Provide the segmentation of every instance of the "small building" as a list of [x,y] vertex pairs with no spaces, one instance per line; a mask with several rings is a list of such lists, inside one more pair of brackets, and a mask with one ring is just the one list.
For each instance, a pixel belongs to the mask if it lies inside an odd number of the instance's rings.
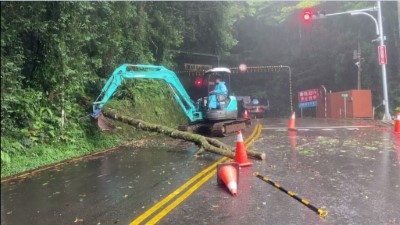
[[326,117],[333,118],[372,118],[373,114],[372,97],[371,90],[349,90],[345,91],[332,93],[327,93],[325,99],[325,96],[321,96],[318,101],[317,116],[318,117],[324,118],[326,113]]

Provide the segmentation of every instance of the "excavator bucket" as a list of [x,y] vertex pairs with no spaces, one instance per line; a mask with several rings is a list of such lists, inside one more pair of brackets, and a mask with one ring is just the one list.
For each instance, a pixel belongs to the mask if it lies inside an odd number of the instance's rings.
[[103,114],[101,114],[96,118],[97,122],[97,125],[101,131],[112,131],[116,129],[115,125],[113,125],[106,117],[105,118]]

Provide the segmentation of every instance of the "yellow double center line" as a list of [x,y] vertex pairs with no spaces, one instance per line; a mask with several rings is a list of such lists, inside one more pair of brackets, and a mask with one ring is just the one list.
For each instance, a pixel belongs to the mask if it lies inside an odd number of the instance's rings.
[[[188,197],[196,190],[211,178],[216,173],[216,169],[215,169],[218,164],[230,159],[226,157],[222,157],[222,158],[218,160],[210,166],[203,170],[173,192],[145,212],[129,224],[134,225],[139,224],[145,220],[151,215],[171,200],[177,196],[188,187],[199,179],[201,180],[194,184],[194,185],[178,198],[162,210],[150,220],[145,224],[155,224],[165,216],[182,202]],[[261,133],[262,129],[262,125],[257,125],[250,136],[244,141],[244,143],[247,149],[254,141],[254,140],[258,138]],[[208,175],[207,173],[210,171],[211,171]],[[202,176],[205,176],[201,179]]]

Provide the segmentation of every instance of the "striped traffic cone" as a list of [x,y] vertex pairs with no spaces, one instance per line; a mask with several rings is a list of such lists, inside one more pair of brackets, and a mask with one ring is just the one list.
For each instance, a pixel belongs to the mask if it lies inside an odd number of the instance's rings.
[[288,124],[288,130],[293,131],[297,131],[295,124],[295,112],[293,112]]
[[236,154],[235,152],[235,162],[239,163],[239,165],[240,167],[245,166],[250,166],[253,164],[252,162],[248,160],[247,153],[244,145],[243,138],[241,131],[239,130],[237,133]]
[[246,109],[244,112],[243,118],[245,119],[249,119],[248,113]]
[[217,182],[220,186],[224,184],[229,190],[233,196],[237,196],[237,192],[239,173],[239,167],[238,163],[235,162],[231,163],[223,163],[218,165],[217,168]]

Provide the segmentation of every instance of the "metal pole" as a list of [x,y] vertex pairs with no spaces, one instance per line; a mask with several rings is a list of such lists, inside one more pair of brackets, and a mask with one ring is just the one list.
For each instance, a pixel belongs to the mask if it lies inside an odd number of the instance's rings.
[[360,12],[371,11],[376,11],[376,7],[373,7],[369,8],[355,10],[352,10],[343,12],[328,14],[325,15],[320,18],[314,18],[313,16],[313,19],[320,19],[331,16],[335,16],[339,15],[348,14]]
[[290,100],[290,104],[291,114],[293,111],[293,105],[292,90],[292,77],[291,70],[290,66],[286,66],[280,65],[281,68],[288,68],[289,72],[289,84]]
[[324,85],[321,85],[321,86],[324,90],[324,116],[326,119],[327,115],[327,100],[326,93],[326,89]]
[[346,102],[347,98],[348,97],[344,97],[344,118],[347,118],[347,109],[346,107],[347,103],[346,105],[347,100]]
[[293,112],[293,107],[292,92],[292,84],[291,79],[292,81],[291,73],[291,69],[288,65],[287,67],[289,70],[289,77],[290,83],[289,81],[290,85],[289,83],[290,95],[290,102],[291,112]]
[[325,91],[324,98],[324,109],[325,107],[324,111],[325,119],[327,116],[327,101],[326,90],[324,86]]
[[372,120],[374,120],[375,114],[375,107],[374,105],[373,110]]
[[[398,24],[400,28],[400,2],[400,1],[397,1],[397,5],[398,17]],[[399,39],[400,37],[400,29],[399,30]]]
[[365,15],[369,17],[374,21],[376,28],[376,35],[379,35],[379,32],[378,23],[374,16],[373,16],[370,14],[363,12],[352,12],[354,13],[350,13],[350,15]]
[[[338,13],[328,14],[323,17],[320,18],[322,18],[330,16],[334,16],[344,14],[358,15],[360,14],[365,15],[371,18],[374,22],[376,26],[376,32],[379,37],[380,45],[384,47],[384,39],[382,21],[382,13],[381,4],[380,0],[377,0],[377,7],[367,8],[366,9],[354,10],[343,12]],[[386,66],[387,65],[383,64],[381,65],[382,71],[382,77],[384,101],[383,101],[385,108],[385,114],[383,118],[383,121],[391,121],[391,118],[389,110],[389,103],[387,85],[386,70]],[[369,11],[375,11],[377,10],[378,12],[378,21],[376,21],[375,17],[367,13],[364,12]]]
[[[385,114],[383,118],[383,121],[391,121],[391,118],[389,110],[389,105],[388,94],[387,85],[386,66],[387,65],[383,64],[381,66],[382,70],[382,74],[384,98]],[[384,39],[382,21],[382,13],[381,4],[380,0],[377,1],[378,7],[378,15],[379,31],[380,35],[379,33],[380,45],[383,46],[384,46]]]
[[358,59],[358,66],[357,64],[358,70],[357,85],[357,89],[360,90],[361,88],[361,53],[360,44],[358,41],[358,49],[357,53]]

